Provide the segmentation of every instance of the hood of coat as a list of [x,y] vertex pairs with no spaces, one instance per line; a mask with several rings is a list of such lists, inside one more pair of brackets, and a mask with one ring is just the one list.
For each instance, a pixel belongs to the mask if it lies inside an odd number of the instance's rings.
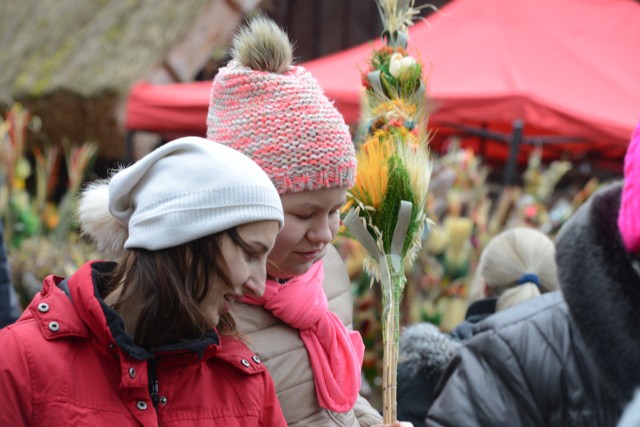
[[638,270],[638,261],[625,251],[617,225],[617,218],[620,205],[622,183],[615,183],[600,189],[583,205],[565,225],[556,239],[558,272],[563,293],[573,319],[602,377],[605,385],[613,395],[626,401],[631,399],[634,390],[640,383],[640,274]]
[[402,331],[400,338],[399,349],[399,363],[407,363],[411,368],[412,373],[416,374],[421,371],[428,375],[441,371],[451,359],[461,344],[439,330],[435,325],[425,322],[405,327]]

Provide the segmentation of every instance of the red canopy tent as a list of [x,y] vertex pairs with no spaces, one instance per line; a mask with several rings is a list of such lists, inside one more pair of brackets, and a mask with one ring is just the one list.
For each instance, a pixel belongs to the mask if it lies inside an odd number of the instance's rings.
[[[427,77],[427,92],[436,108],[431,117],[431,126],[446,135],[452,128],[467,134],[484,133],[489,139],[503,135],[508,143],[514,120],[522,120],[522,135],[530,141],[553,141],[539,136],[565,137],[561,148],[582,155],[588,151],[600,157],[621,159],[632,131],[640,116],[640,4],[632,0],[454,0],[437,13],[411,27],[408,48],[409,53],[422,59]],[[177,133],[204,134],[210,82],[162,86],[138,85],[132,89],[127,108],[127,128]],[[305,67],[314,75],[349,123],[358,121],[362,91],[360,71],[366,70],[372,44],[366,44],[306,63]],[[510,148],[501,142],[489,148],[503,159]]]
[[170,136],[184,136],[193,135],[204,136],[206,132],[206,118],[208,109],[211,81],[201,81],[199,82],[158,85],[149,84],[144,82],[134,85],[130,92],[126,107],[126,129],[130,131],[141,130],[159,133]]

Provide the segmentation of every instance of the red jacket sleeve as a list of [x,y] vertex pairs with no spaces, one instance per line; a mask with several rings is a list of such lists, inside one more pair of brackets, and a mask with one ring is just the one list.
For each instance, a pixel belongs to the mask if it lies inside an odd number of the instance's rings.
[[276,395],[275,386],[273,380],[269,374],[266,371],[263,376],[264,380],[264,408],[260,425],[266,427],[270,426],[279,427],[287,427],[287,423],[285,419]]
[[28,361],[33,355],[28,353],[10,326],[0,329],[0,396],[2,396],[2,404],[0,404],[0,426],[27,427],[31,425],[32,401],[30,370]]

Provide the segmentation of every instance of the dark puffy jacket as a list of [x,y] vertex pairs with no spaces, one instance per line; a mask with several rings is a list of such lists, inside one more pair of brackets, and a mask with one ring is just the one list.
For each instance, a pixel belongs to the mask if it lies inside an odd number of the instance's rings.
[[516,426],[608,427],[616,424],[624,407],[632,398],[634,389],[640,382],[640,276],[637,260],[624,250],[616,223],[621,186],[616,184],[599,191],[565,224],[556,242],[558,269],[562,292],[554,292],[530,300],[492,316],[480,324],[448,366],[436,391],[438,396],[427,416],[427,426]]
[[475,325],[496,312],[497,297],[489,297],[473,302],[468,308],[465,315],[465,319],[450,332],[450,336],[454,339],[460,341],[464,341],[472,336],[473,329]]
[[598,423],[592,424],[593,418],[598,416],[594,408],[608,408],[612,406],[612,399],[598,387],[598,375],[576,327],[571,320],[561,292],[553,292],[520,304],[490,317],[476,327],[474,336],[462,347],[447,368],[441,380],[444,385],[429,413],[427,426],[555,426],[562,427],[599,425],[612,426],[619,415],[619,409],[608,412]]
[[495,312],[497,298],[491,297],[476,301],[469,306],[465,315],[465,319],[448,334],[443,333],[435,326],[429,323],[419,323],[404,328],[401,335],[399,352],[400,360],[397,370],[397,411],[399,420],[410,421],[415,427],[424,425],[427,413],[435,398],[435,387],[444,369],[462,342],[471,336],[473,327],[479,322]]

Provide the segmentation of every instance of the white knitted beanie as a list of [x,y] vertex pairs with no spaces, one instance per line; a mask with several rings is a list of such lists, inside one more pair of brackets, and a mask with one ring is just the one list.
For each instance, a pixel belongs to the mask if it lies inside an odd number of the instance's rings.
[[[116,256],[122,241],[125,248],[141,248],[149,250],[158,250],[173,247],[243,224],[264,220],[276,220],[283,226],[283,211],[279,195],[269,178],[256,163],[236,150],[198,137],[185,137],[168,143],[153,151],[132,165],[115,173],[109,181],[91,185],[84,190],[81,196],[78,213],[83,232],[93,238],[98,249]],[[111,222],[106,215],[116,220]]]

